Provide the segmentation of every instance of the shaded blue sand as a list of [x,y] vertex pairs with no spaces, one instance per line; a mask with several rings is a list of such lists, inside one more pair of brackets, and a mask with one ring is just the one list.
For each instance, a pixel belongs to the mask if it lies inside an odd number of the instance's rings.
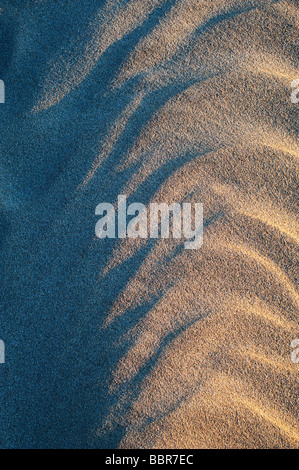
[[[6,105],[0,105],[1,136],[0,141],[0,193],[1,201],[0,224],[1,274],[0,309],[0,337],[6,344],[6,365],[0,365],[0,448],[116,448],[124,432],[121,426],[96,438],[95,431],[102,426],[117,397],[108,395],[107,384],[110,372],[129,345],[116,346],[112,343],[151,308],[152,303],[127,314],[104,331],[100,330],[102,321],[116,296],[125,286],[151,248],[153,241],[135,256],[103,279],[99,279],[99,274],[109,259],[116,242],[92,243],[95,223],[94,210],[99,201],[114,201],[134,170],[114,174],[113,170],[134,143],[143,128],[161,106],[193,83],[206,77],[194,77],[187,73],[184,82],[173,81],[167,88],[148,94],[129,122],[123,134],[108,159],[101,166],[91,182],[81,193],[76,191],[98,154],[109,126],[132,99],[136,82],[132,80],[120,89],[105,95],[122,64],[142,37],[148,34],[175,2],[171,1],[154,11],[142,25],[108,48],[83,83],[58,104],[35,115],[30,112],[47,74],[48,63],[65,50],[104,5],[106,1],[57,1],[53,2],[11,1],[2,2],[3,12],[0,18],[0,78],[6,82]],[[135,200],[146,202],[169,175],[195,156],[191,153],[163,167],[139,189]],[[198,36],[227,17],[220,15],[198,30]],[[142,370],[136,378],[136,391],[146,371]],[[242,10],[230,13],[227,18],[232,18]],[[150,368],[157,358],[153,357]]]
[[[88,251],[94,235],[95,218],[94,213],[95,206],[106,197],[113,201],[120,183],[107,176],[108,168],[104,169],[93,187],[74,198],[75,189],[82,181],[99,151],[101,140],[109,126],[132,98],[132,85],[108,98],[103,95],[123,61],[143,35],[147,34],[174,2],[153,13],[142,26],[108,49],[97,65],[78,90],[51,109],[33,116],[30,111],[46,72],[46,66],[54,51],[63,49],[92,18],[105,2],[76,2],[58,2],[26,8],[23,2],[8,2],[1,21],[1,41],[3,45],[0,61],[1,76],[7,85],[7,98],[5,107],[0,108],[1,130],[1,321],[0,334],[6,345],[6,364],[1,366],[0,448],[37,448],[116,447],[119,443],[124,430],[118,428],[96,440],[94,431],[102,425],[115,399],[108,396],[106,383],[112,368],[123,353],[123,348],[113,348],[113,339],[119,337],[119,328],[102,333],[100,327],[104,316],[116,295],[125,285],[126,276],[99,281],[98,276],[112,252],[114,241],[108,241],[103,245],[96,244]],[[108,164],[111,169],[126,150],[124,145]],[[144,124],[152,113],[145,110]],[[134,130],[129,142],[134,141],[138,131]]]

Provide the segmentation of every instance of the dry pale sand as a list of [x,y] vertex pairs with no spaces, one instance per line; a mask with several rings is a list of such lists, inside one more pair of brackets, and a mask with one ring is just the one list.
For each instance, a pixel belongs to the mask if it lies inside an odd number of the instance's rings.
[[[290,360],[290,341],[299,337],[298,316],[298,106],[291,102],[291,81],[298,77],[298,3],[294,0],[173,0],[41,1],[5,1],[0,18],[6,40],[0,70],[7,89],[7,101],[0,110],[3,126],[1,141],[1,204],[3,273],[1,334],[6,343],[7,359],[1,406],[2,447],[201,448],[299,448],[298,391],[299,367]],[[202,202],[204,207],[204,244],[200,250],[187,251],[179,240],[96,240],[94,208],[100,202],[115,202],[118,194],[127,194],[129,202]]]

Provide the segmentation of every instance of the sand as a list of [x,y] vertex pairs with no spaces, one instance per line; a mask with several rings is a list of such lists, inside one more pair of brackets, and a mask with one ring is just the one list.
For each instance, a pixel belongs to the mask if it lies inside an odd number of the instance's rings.
[[[0,365],[0,448],[299,448],[298,390],[299,366],[291,361],[290,342],[299,337],[298,312],[298,105],[291,102],[291,82],[298,78],[298,5],[296,1],[226,0],[80,0],[3,0],[0,15],[0,79],[5,82],[6,102],[0,105],[1,199],[0,225],[1,243],[0,339],[5,342],[6,362]],[[115,203],[121,193],[131,202],[198,202],[204,205],[204,243],[200,250],[185,250],[181,240],[100,240],[95,237],[95,206],[101,202]]]

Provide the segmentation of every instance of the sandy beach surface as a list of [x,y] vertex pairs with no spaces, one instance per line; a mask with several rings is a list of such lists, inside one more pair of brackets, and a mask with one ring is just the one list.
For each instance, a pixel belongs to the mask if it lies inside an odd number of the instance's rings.
[[[298,44],[299,8],[296,0],[2,0],[0,14],[0,78],[5,84],[5,103],[0,105],[0,245],[1,267],[0,308],[0,338],[5,344],[5,364],[0,364],[0,448],[299,448],[299,364],[291,361],[291,342],[299,337],[298,314],[298,155],[298,105],[291,101],[291,82],[299,77]],[[127,195],[128,202],[202,203],[204,208],[204,243],[199,250],[186,250],[179,239],[98,239],[95,235],[95,208],[100,202],[116,203],[119,194]]]

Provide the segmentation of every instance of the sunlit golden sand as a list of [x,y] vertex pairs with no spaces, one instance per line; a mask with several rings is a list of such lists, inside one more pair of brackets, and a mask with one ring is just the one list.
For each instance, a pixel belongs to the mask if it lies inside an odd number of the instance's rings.
[[[134,265],[99,323],[99,332],[113,338],[111,353],[125,343],[124,352],[109,371],[109,392],[113,401],[95,432],[96,437],[122,428],[121,448],[165,448],[299,448],[298,404],[298,366],[290,361],[290,341],[298,336],[298,294],[296,285],[298,270],[298,209],[295,198],[299,150],[295,109],[290,99],[292,81],[296,76],[294,28],[285,26],[298,24],[298,8],[295,1],[267,2],[177,0],[145,35],[141,36],[120,63],[104,95],[109,97],[130,87],[131,93],[122,110],[101,135],[96,158],[90,157],[90,169],[84,175],[73,196],[78,200],[92,188],[106,190],[115,180],[118,192],[148,204],[153,201],[178,202],[185,200],[203,203],[205,224],[203,249],[185,252],[180,241],[158,240],[150,245],[150,240],[118,240],[104,265],[99,268],[97,281],[100,286],[132,261]],[[51,63],[32,112],[42,113],[60,104],[89,77],[100,59],[111,46],[139,28],[156,9],[168,3],[162,0],[135,0],[120,2],[109,0],[95,17],[88,31],[74,39],[72,45]],[[119,146],[125,150],[113,162]],[[104,163],[106,174],[97,179]]]

